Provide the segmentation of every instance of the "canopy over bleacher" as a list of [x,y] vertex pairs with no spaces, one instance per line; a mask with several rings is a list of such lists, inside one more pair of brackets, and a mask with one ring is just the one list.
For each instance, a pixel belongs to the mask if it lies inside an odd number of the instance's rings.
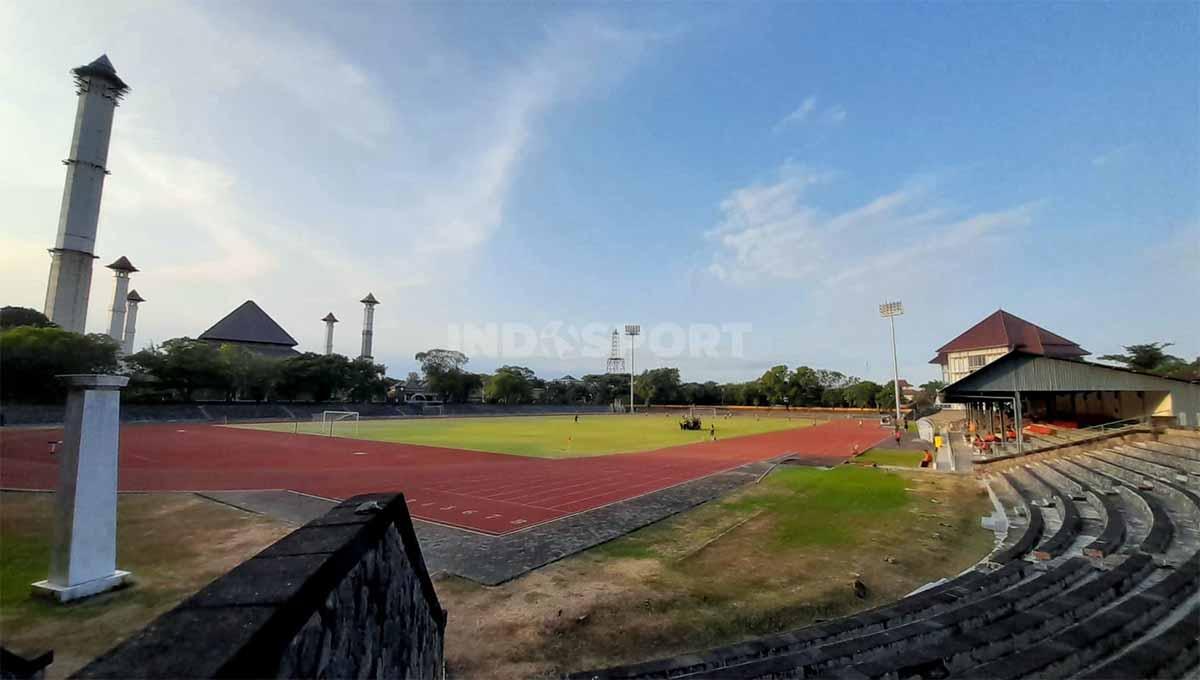
[[1013,351],[946,387],[940,392],[943,403],[991,405],[998,401],[1020,406],[1015,416],[1029,420],[1070,420],[1083,425],[1133,418],[1149,418],[1169,420],[1174,424],[1189,426],[1200,424],[1200,384],[1077,360],[1043,356],[1017,350]]

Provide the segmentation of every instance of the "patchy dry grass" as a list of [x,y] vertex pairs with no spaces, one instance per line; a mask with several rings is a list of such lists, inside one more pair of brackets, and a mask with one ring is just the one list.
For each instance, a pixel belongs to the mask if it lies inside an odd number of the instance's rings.
[[[449,612],[446,652],[450,672],[459,677],[511,678],[539,676],[648,659],[740,640],[846,614],[900,597],[926,582],[958,573],[985,555],[992,546],[992,535],[980,528],[978,518],[990,510],[986,495],[972,479],[954,476],[896,474],[870,468],[844,466],[826,471],[810,468],[780,469],[759,485],[534,572],[501,587],[487,588],[453,577],[438,580],[439,597]],[[857,576],[870,589],[866,599],[855,598],[851,584]]]
[[45,493],[0,492],[0,644],[23,653],[49,649],[55,650],[55,662],[47,669],[49,678],[65,677],[236,565],[291,531],[295,527],[207,500],[191,494],[121,494],[118,506],[118,567],[133,572],[133,586],[68,605],[59,605],[30,595],[30,583],[45,578],[49,563],[53,494]]

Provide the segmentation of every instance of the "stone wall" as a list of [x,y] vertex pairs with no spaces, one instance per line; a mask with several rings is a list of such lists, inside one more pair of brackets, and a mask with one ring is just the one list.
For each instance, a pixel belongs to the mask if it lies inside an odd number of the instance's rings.
[[257,554],[78,672],[76,678],[355,677],[440,678],[445,618],[427,573],[403,495],[375,495],[352,498]]

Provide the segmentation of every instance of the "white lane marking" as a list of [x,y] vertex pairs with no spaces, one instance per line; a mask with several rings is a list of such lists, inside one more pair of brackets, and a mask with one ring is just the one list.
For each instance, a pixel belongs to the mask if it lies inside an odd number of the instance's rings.
[[443,507],[439,509],[444,511],[448,510],[452,510],[457,506],[451,505]]
[[356,456],[363,455],[368,455],[368,453],[364,451],[356,451],[351,454]]
[[510,524],[518,525],[523,524],[527,522],[527,520],[523,519],[518,519],[511,521]]
[[474,510],[467,510],[462,512],[463,515],[471,515],[476,513],[478,511]]
[[500,514],[493,514],[488,516],[484,518],[486,519],[490,519],[502,517],[502,515]]

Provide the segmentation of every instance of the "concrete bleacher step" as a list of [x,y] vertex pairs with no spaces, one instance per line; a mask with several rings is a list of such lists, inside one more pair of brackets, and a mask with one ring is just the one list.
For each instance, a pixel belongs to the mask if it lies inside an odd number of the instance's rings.
[[1150,460],[1178,468],[1182,471],[1194,475],[1200,475],[1200,458],[1193,456],[1182,455],[1180,451],[1181,447],[1177,447],[1159,442],[1147,441],[1143,442],[1132,442],[1127,445],[1129,451],[1133,454],[1145,457]]
[[1078,535],[1082,526],[1079,511],[1075,504],[1065,492],[1050,484],[1031,469],[1027,468],[1023,471],[1037,483],[1049,491],[1049,495],[1055,499],[1054,507],[1058,510],[1061,522],[1056,532],[1047,540],[1038,546],[1032,553],[1035,558],[1041,560],[1048,560],[1063,554],[1068,550]]
[[1115,678],[1177,678],[1200,665],[1200,607],[1192,606],[1173,624],[1158,634],[1144,639],[1124,652],[1109,659],[1078,677],[1084,680],[1111,680]]
[[[977,568],[897,602],[845,618],[721,648],[605,670],[574,674],[573,678],[726,678],[827,677],[852,678],[970,677],[991,678],[1066,677],[1086,671],[1091,678],[1103,670],[1134,670],[1139,678],[1150,669],[1184,670],[1195,666],[1194,632],[1182,623],[1181,607],[1200,607],[1200,534],[1185,523],[1200,516],[1200,497],[1177,482],[1160,477],[1167,472],[1161,460],[1145,466],[1104,451],[1066,454],[1033,464],[1009,466],[987,480],[1014,528],[990,557],[998,569]],[[1165,650],[1184,660],[1169,667],[1159,663]],[[1027,561],[1035,552],[1043,562]]]
[[[1057,462],[1059,466],[1069,466],[1075,472],[1081,475],[1086,475],[1093,479],[1099,478],[1105,479],[1115,487],[1119,487],[1123,492],[1136,499],[1144,506],[1149,523],[1149,529],[1138,545],[1138,549],[1144,552],[1158,554],[1164,553],[1172,542],[1175,532],[1174,523],[1161,500],[1152,494],[1138,489],[1116,478],[1095,470],[1083,467],[1072,461],[1064,459]],[[1125,522],[1129,524],[1128,514]]]

